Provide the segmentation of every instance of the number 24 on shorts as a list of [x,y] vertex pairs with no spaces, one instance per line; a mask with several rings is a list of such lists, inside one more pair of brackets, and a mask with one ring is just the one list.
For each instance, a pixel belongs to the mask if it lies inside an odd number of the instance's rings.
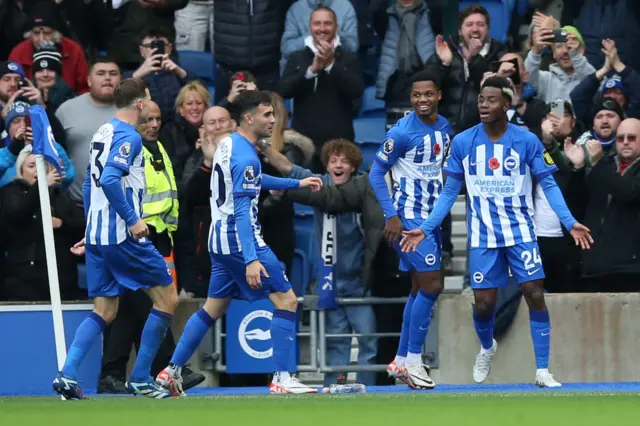
[[537,266],[542,266],[542,261],[540,256],[538,252],[538,248],[534,247],[531,251],[527,250],[523,251],[520,256],[524,261],[524,268],[529,271]]

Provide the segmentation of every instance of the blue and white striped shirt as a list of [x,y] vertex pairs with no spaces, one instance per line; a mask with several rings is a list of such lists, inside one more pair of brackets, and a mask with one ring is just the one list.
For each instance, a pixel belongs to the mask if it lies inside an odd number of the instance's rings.
[[534,206],[532,196],[532,176],[539,180],[555,172],[557,168],[539,140],[533,133],[512,124],[508,124],[508,129],[500,140],[496,142],[491,141],[484,130],[483,124],[479,124],[457,135],[453,140],[450,155],[446,160],[443,170],[449,175],[465,180],[468,197],[468,231],[471,248],[490,248],[507,247],[536,240],[534,220]]
[[[92,138],[90,152],[90,164],[87,171],[90,175],[90,202],[87,216],[86,243],[90,245],[116,245],[121,243],[130,236],[127,224],[110,203],[100,185],[100,178],[106,166],[111,166],[121,170],[126,174],[122,179],[122,188],[126,202],[135,212],[138,217],[142,217],[142,203],[145,187],[144,160],[141,137],[133,126],[115,118],[99,128]],[[131,238],[132,241],[147,242],[146,238],[139,239]]]
[[433,208],[443,186],[442,164],[450,143],[451,128],[447,119],[439,115],[436,122],[433,126],[429,126],[417,117],[414,111],[401,119],[388,131],[385,141],[380,147],[376,156],[378,161],[385,165],[390,166],[394,183],[393,188],[393,197],[394,207],[400,217],[404,219],[426,219]]
[[266,245],[261,235],[261,227],[257,219],[258,213],[258,199],[262,183],[261,165],[255,147],[246,139],[237,132],[219,141],[213,160],[213,167],[211,181],[211,207],[212,221],[209,236],[209,249],[211,253],[220,254],[230,254],[242,251],[242,245],[236,222],[234,201],[236,197],[250,197],[250,219],[254,242],[256,247],[265,247]]

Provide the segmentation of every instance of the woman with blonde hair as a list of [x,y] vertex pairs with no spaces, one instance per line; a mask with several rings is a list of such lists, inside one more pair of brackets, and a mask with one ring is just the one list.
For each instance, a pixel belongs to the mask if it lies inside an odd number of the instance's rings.
[[83,237],[85,225],[83,214],[79,211],[66,190],[59,187],[62,178],[54,167],[47,166],[47,176],[37,177],[35,157],[32,153],[32,145],[27,145],[18,155],[16,163],[16,178],[8,185],[2,188],[1,198],[3,207],[0,222],[4,228],[2,232],[7,245],[3,249],[7,253],[5,270],[4,299],[14,301],[46,301],[50,300],[44,238],[37,180],[45,178],[50,189],[50,199],[54,240],[56,249],[60,291],[63,300],[77,300],[81,295],[77,282],[77,269],[75,256],[70,252],[70,248]]
[[[295,235],[293,223],[294,207],[292,202],[276,194],[272,194],[268,191],[262,191],[259,198],[259,208],[258,219],[262,225],[263,237],[265,241],[272,249],[280,261],[286,265],[286,271],[290,270],[295,248]],[[292,129],[288,127],[289,118],[283,99],[279,94],[271,91],[271,98],[276,122],[273,128],[272,136],[266,142],[283,154],[294,164],[303,166],[311,160],[314,150],[314,146],[311,140]],[[267,160],[264,156],[261,156],[262,172],[276,176],[281,175]]]
[[183,173],[186,161],[196,148],[196,144],[199,138],[199,130],[202,125],[204,114],[211,102],[211,96],[207,89],[198,81],[193,81],[182,87],[175,101],[176,119],[163,126],[159,139],[162,143],[172,161],[175,175],[179,190],[183,188]]

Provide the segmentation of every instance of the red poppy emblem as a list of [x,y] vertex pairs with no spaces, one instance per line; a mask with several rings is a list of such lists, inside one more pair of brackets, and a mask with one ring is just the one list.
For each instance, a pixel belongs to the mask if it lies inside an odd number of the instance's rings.
[[489,160],[489,167],[491,170],[495,170],[500,167],[500,164],[497,158],[494,157]]
[[440,154],[441,150],[441,148],[439,144],[435,144],[433,147],[433,152],[436,156]]

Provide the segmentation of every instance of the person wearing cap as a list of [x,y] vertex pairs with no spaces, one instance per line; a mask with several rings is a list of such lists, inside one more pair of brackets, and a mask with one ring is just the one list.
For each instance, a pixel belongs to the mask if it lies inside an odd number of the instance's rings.
[[24,69],[25,77],[31,79],[33,75],[33,57],[35,52],[41,48],[41,42],[46,40],[54,42],[61,55],[62,70],[61,76],[76,94],[86,93],[89,89],[87,81],[88,75],[88,64],[82,47],[71,39],[63,36],[60,32],[64,26],[64,22],[60,16],[56,3],[52,2],[38,2],[29,9],[29,15],[32,27],[25,35],[25,40],[19,44],[11,51],[9,59],[20,64]]
[[[32,130],[28,123],[29,111],[30,104],[20,101],[12,103],[8,110],[5,121],[5,127],[7,132],[7,136],[3,141],[6,147],[10,147],[16,140],[22,140],[24,144],[32,144]],[[75,177],[76,171],[74,166],[64,148],[56,142],[54,142],[55,147],[61,159],[64,172],[62,186],[66,188],[71,185]],[[6,186],[15,178],[16,174],[15,161],[5,172],[0,181],[0,187]]]
[[588,123],[592,116],[593,107],[604,97],[614,98],[620,105],[628,117],[640,118],[640,74],[630,66],[626,66],[620,59],[615,41],[608,39],[600,41],[605,58],[604,65],[597,71],[584,78],[580,84],[574,88],[570,95],[575,108],[576,116],[579,120]]
[[[539,247],[546,277],[544,284],[545,290],[554,293],[578,292],[580,274],[579,251],[570,235],[563,229],[557,215],[552,210],[541,186],[536,183],[534,187],[534,220]],[[567,166],[562,168],[559,163],[569,161],[560,155],[566,138],[577,139],[580,135],[573,112],[573,108],[570,102],[560,100],[564,106],[564,113],[561,117],[553,113],[551,103],[546,108],[546,113],[542,123],[542,141],[544,146],[559,167],[558,172],[554,173],[553,177],[561,191],[570,210],[578,218],[582,217],[582,193],[576,190],[580,183],[575,177],[573,171]]]
[[61,78],[62,70],[62,57],[53,44],[47,45],[41,44],[41,49],[35,52],[33,58],[33,83],[42,93],[43,100],[47,108],[47,112],[54,114],[58,107],[67,100],[74,97],[73,92],[67,83]]
[[[15,165],[17,157],[26,144],[24,143],[31,143],[31,131],[24,126],[17,120],[12,119],[7,127],[7,131],[2,133],[7,135],[0,138],[0,144],[3,148],[0,148],[0,181],[7,171]],[[21,111],[29,106],[25,104],[23,105],[16,105],[14,108]]]
[[[533,37],[534,44],[525,60],[525,67],[529,75],[529,81],[537,90],[537,97],[547,103],[557,99],[570,100],[570,93],[580,82],[584,78],[596,70],[589,64],[584,54],[584,40],[575,27],[567,26],[562,28],[563,32],[567,39],[566,43],[553,43],[555,37],[552,29],[544,27],[535,27]],[[549,71],[540,70],[542,53],[546,47],[552,47],[553,55],[556,63],[549,65]]]
[[594,110],[592,122],[592,129],[583,133],[574,143],[572,138],[566,138],[563,142],[560,141],[548,150],[560,170],[577,170],[584,167],[586,174],[590,172],[592,165],[590,162],[589,150],[589,146],[596,144],[601,145],[605,156],[613,156],[616,154],[615,145],[617,130],[621,122],[625,119],[625,115],[620,105],[612,98],[603,98]]

